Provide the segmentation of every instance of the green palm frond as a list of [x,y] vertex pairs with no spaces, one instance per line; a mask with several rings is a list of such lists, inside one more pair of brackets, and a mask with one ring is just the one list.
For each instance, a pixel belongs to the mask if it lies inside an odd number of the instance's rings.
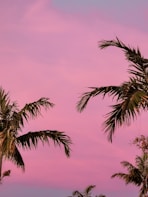
[[127,185],[129,182],[129,175],[128,174],[119,172],[120,173],[115,173],[110,177],[112,178],[119,177],[117,178],[123,179],[126,183]]
[[130,171],[129,174],[118,172],[120,173],[116,173],[111,176],[111,178],[113,178],[117,177],[125,181],[126,184],[132,183],[138,186],[140,186],[141,185],[143,180],[140,175],[138,170],[136,169],[134,169]]
[[29,119],[31,115],[32,118],[34,118],[41,114],[41,107],[45,108],[46,109],[50,108],[48,107],[52,107],[55,105],[49,101],[49,98],[48,98],[43,97],[38,100],[32,103],[27,104],[18,112],[15,111],[13,114],[12,119],[12,121],[18,125],[24,126],[24,120],[28,121],[28,117]]
[[39,141],[41,141],[43,143],[49,143],[49,139],[51,139],[54,143],[54,145],[58,145],[59,146],[63,145],[65,152],[66,156],[70,157],[70,146],[72,142],[71,141],[70,137],[68,136],[63,132],[58,131],[54,130],[42,130],[44,131],[29,132],[26,134],[22,135],[18,137],[17,138],[17,143],[23,147],[21,148],[27,148],[31,149],[32,145],[33,146],[36,148]]
[[[140,109],[144,109],[143,110],[147,109],[148,103],[147,98],[147,94],[141,90],[135,89],[134,87],[130,87],[130,88],[126,94],[123,92],[122,99],[120,95],[120,97],[121,102],[111,106],[112,110],[112,111],[106,114],[106,119],[104,123],[104,128],[106,133],[107,131],[108,135],[108,139],[111,141],[116,128],[122,126],[125,122],[125,124],[129,124],[130,122],[136,118],[136,116],[140,114]],[[124,89],[122,90],[124,91]]]
[[122,166],[126,168],[128,172],[126,173],[121,173],[121,172],[113,174],[111,177],[112,178],[117,177],[125,181],[126,184],[131,183],[132,183],[137,186],[140,186],[140,197],[142,193],[143,194],[146,194],[148,190],[148,181],[147,177],[148,171],[148,153],[143,153],[142,156],[136,156],[135,163],[136,163],[136,167],[130,163],[131,162],[125,161],[121,162]]
[[15,164],[19,167],[21,167],[24,171],[25,169],[25,165],[22,157],[17,147],[15,146],[14,154],[11,156],[13,156],[12,159]]
[[12,151],[8,153],[7,151],[7,153],[3,152],[3,156],[8,159],[12,161],[13,163],[17,165],[17,167],[19,167],[23,169],[24,170],[25,169],[25,165],[22,157],[18,149],[15,145],[14,143],[13,153]]
[[9,106],[10,102],[9,96],[8,93],[6,93],[4,89],[1,87],[0,88],[0,109],[1,107],[0,111],[4,109],[5,106]]
[[[23,113],[33,116],[31,117],[35,117],[39,115],[40,115],[41,109],[41,107],[45,107],[43,108],[48,109],[49,107],[53,107],[54,105],[53,103],[49,102],[49,98],[41,97],[43,98],[41,98],[38,100],[32,103],[26,104],[23,109],[18,113],[22,114],[20,113],[24,114]],[[24,117],[28,117],[26,116],[24,115]]]
[[[93,189],[97,186],[93,185],[88,185],[90,186],[87,186],[83,192],[81,192],[78,190],[76,190],[72,192],[72,196],[67,196],[70,197],[91,197],[92,196],[91,193],[92,189]],[[101,194],[99,196],[97,195],[94,197],[105,197],[105,195]]]
[[87,195],[91,192],[92,189],[96,187],[95,185],[90,185],[85,189],[84,194]]
[[137,48],[137,49],[129,47],[130,46],[127,46],[116,37],[116,40],[104,40],[99,42],[99,47],[102,49],[112,46],[114,46],[122,49],[124,52],[127,59],[128,60],[134,63],[135,64],[139,64],[139,66],[144,66],[142,65],[148,61],[146,59],[142,57],[141,53],[138,47]]
[[148,59],[143,58],[139,49],[140,48],[135,49],[128,46],[127,46],[116,37],[116,40],[112,40],[106,41],[108,40],[104,40],[100,42],[99,41],[99,46],[102,50],[103,49],[110,46],[114,46],[122,49],[124,52],[127,59],[128,60],[134,63],[135,64],[129,65],[133,68],[131,69],[129,69],[128,72],[139,78],[139,77],[143,79],[148,83],[148,74],[147,70],[148,66]]
[[122,103],[119,104],[114,105],[110,106],[114,109],[112,111],[107,114],[106,113],[106,118],[107,118],[104,122],[104,124],[103,122],[105,132],[108,133],[108,140],[112,142],[112,138],[116,128],[117,127],[121,126],[125,116],[123,116],[122,111],[122,107],[121,109]]
[[116,128],[122,126],[124,122],[125,123],[129,124],[131,120],[132,117],[134,119],[136,116],[137,110],[132,106],[130,106],[134,108],[130,108],[127,110],[124,109],[126,103],[124,102],[121,103],[114,105],[111,106],[113,110],[106,115],[107,118],[104,123],[104,129],[107,134],[108,132],[108,138],[112,143],[112,138]]
[[107,93],[109,96],[113,96],[113,98],[117,96],[117,99],[119,99],[121,95],[121,90],[119,86],[107,86],[105,87],[91,87],[89,88],[94,90],[87,92],[86,92],[82,94],[81,98],[77,103],[77,110],[81,112],[83,111],[88,103],[88,102],[90,99],[91,98],[96,96],[100,94],[102,94],[104,98],[105,97]]
[[140,112],[140,108],[144,110],[148,108],[148,96],[147,92],[142,89],[143,86],[134,78],[131,77],[129,81],[124,83],[120,85],[122,86],[116,86],[96,87],[91,87],[92,91],[84,93],[81,98],[79,102],[78,100],[77,107],[78,111],[82,112],[87,105],[89,100],[94,97],[100,94],[102,94],[104,98],[106,95],[111,96],[118,102],[116,105],[111,105],[112,111],[107,114],[106,115],[106,121],[104,122],[104,126],[105,132],[109,133],[108,138],[111,142],[112,141],[112,137],[116,128],[117,127],[122,126],[122,124],[126,123],[130,124],[132,118],[133,121]]
[[17,107],[16,101],[15,103],[14,101],[11,105],[8,93],[5,92],[4,89],[0,88],[0,131],[1,131],[5,128],[9,127],[10,126],[9,122],[11,118],[12,111],[16,109]]
[[140,187],[140,192],[139,197],[144,197],[142,196],[147,197],[147,193],[148,191],[147,186],[148,182],[147,184],[143,184],[141,188]]
[[127,168],[128,171],[130,171],[136,168],[136,167],[129,162],[127,161],[122,161],[121,164],[123,167]]
[[82,193],[77,190],[76,190],[71,194],[74,196],[80,197],[84,197]]
[[94,97],[100,93],[99,88],[96,87],[92,88],[94,87],[90,88],[94,90],[93,91],[87,92],[84,93],[81,98],[79,102],[78,100],[77,106],[77,110],[81,112],[83,111],[91,97]]
[[147,70],[147,66],[145,63],[144,66],[140,67],[139,65],[135,64],[134,65],[130,65],[131,69],[128,69],[128,72],[134,76],[139,78],[138,79],[138,80],[142,79],[143,80],[147,82],[148,82],[147,79],[148,75]]
[[7,177],[5,176],[10,176],[11,170],[6,170],[8,171],[4,171],[2,174],[2,178]]
[[144,166],[145,158],[143,156],[143,158],[139,156],[136,156],[135,161],[136,165],[141,172],[144,170]]

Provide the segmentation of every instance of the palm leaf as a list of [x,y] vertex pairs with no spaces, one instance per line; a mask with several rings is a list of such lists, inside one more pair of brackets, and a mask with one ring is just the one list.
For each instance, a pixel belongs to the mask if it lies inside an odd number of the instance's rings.
[[128,70],[130,74],[133,74],[138,77],[142,77],[147,83],[148,81],[148,74],[147,70],[148,64],[148,59],[143,58],[139,49],[140,48],[135,49],[128,46],[127,46],[116,37],[116,40],[104,40],[99,42],[99,46],[102,50],[103,49],[110,46],[114,46],[122,49],[124,52],[127,59],[128,60],[134,63],[134,64],[131,65],[133,68],[137,70],[137,71],[130,69]]
[[129,124],[133,118],[133,121],[140,112],[140,108],[144,110],[147,109],[148,104],[147,99],[147,93],[146,93],[141,89],[139,88],[138,90],[138,86],[139,84],[132,78],[131,77],[129,82],[127,82],[123,83],[120,87],[118,92],[116,91],[119,95],[117,98],[118,103],[114,105],[111,106],[112,110],[111,112],[107,113],[106,118],[107,118],[104,124],[105,133],[106,131],[108,134],[108,138],[111,142],[116,127],[122,126],[124,123]]
[[1,87],[0,88],[0,106],[2,111],[6,105],[7,107],[10,103],[10,101],[8,93],[6,93],[4,89]]
[[120,173],[115,173],[110,177],[112,178],[119,177],[117,178],[123,179],[126,183],[127,185],[129,176],[128,174],[119,172]]
[[49,98],[41,97],[43,98],[41,98],[38,100],[32,103],[26,104],[23,109],[18,113],[22,114],[20,113],[24,114],[25,112],[26,116],[23,116],[26,118],[27,117],[27,113],[33,117],[35,117],[39,115],[41,111],[41,107],[45,107],[43,108],[48,109],[49,107],[53,107],[54,105],[53,103],[49,102]]
[[[135,185],[140,186],[143,182],[143,177],[142,172],[139,167],[139,165],[136,167],[129,162],[127,161],[122,161],[121,163],[123,167],[125,167],[127,169],[128,173],[121,173],[123,172],[116,173],[111,176],[111,178],[117,177],[124,180],[126,184],[130,183],[134,183]],[[136,159],[139,158],[137,159],[141,158],[137,156]]]
[[119,99],[121,95],[121,90],[119,86],[108,86],[104,87],[90,87],[90,89],[94,89],[92,91],[83,93],[80,100],[77,103],[77,110],[81,112],[83,111],[88,103],[88,102],[90,99],[91,98],[96,96],[100,94],[104,95],[102,96],[104,97],[107,93],[109,96],[113,96],[113,97],[117,96],[117,99]]
[[141,185],[143,180],[142,179],[140,175],[136,169],[133,169],[129,174],[118,172],[120,173],[116,173],[111,176],[111,178],[113,178],[117,177],[125,181],[126,184],[133,183],[138,186],[140,186]]
[[15,111],[13,114],[12,119],[13,123],[16,123],[14,124],[18,126],[16,127],[23,126],[24,126],[24,120],[28,121],[28,119],[31,115],[32,118],[38,117],[36,116],[41,115],[41,107],[45,107],[43,108],[48,109],[49,107],[53,107],[54,105],[53,103],[49,102],[49,98],[48,98],[43,97],[38,100],[32,103],[27,104],[18,112]]
[[111,176],[111,178],[113,178],[117,177],[125,181],[126,185],[127,184],[131,182],[130,177],[130,175],[129,174],[118,172],[120,173],[116,173]]
[[15,145],[15,150],[13,156],[14,159],[13,160],[15,164],[19,167],[21,167],[24,171],[25,169],[25,165],[22,157],[17,147]]
[[141,84],[137,82],[135,78],[130,78],[129,82],[125,82],[120,86],[116,86],[96,87],[91,87],[92,91],[84,93],[79,101],[78,100],[77,107],[78,111],[83,111],[90,99],[100,94],[102,94],[104,98],[108,93],[108,96],[112,96],[114,100],[115,97],[118,104],[110,106],[112,107],[112,111],[107,114],[106,117],[107,118],[105,122],[104,123],[104,129],[108,134],[108,138],[111,142],[112,141],[112,137],[116,128],[120,126],[124,123],[125,123],[129,124],[132,118],[134,120],[137,115],[139,114],[140,110],[140,108],[144,109],[144,110],[148,108],[148,101],[147,103],[148,97],[147,92],[143,91]]
[[76,190],[71,194],[74,196],[80,197],[84,197],[83,194],[80,194],[82,193],[77,190]]
[[22,157],[17,147],[15,145],[14,151],[13,149],[13,153],[5,154],[4,153],[4,157],[10,160],[19,167],[20,167],[24,170],[25,169],[25,165]]
[[92,189],[96,187],[95,185],[91,185],[87,187],[84,192],[86,196],[88,194],[89,194]]
[[11,170],[6,170],[8,171],[4,171],[2,175],[2,178],[8,176],[10,176]]
[[21,136],[17,137],[17,143],[23,147],[21,148],[27,148],[31,149],[32,145],[33,146],[36,148],[39,141],[43,142],[41,143],[47,142],[45,143],[49,143],[49,139],[51,139],[54,143],[54,145],[58,145],[59,146],[63,145],[65,152],[66,156],[70,157],[70,146],[72,142],[71,141],[70,137],[64,134],[64,132],[62,132],[54,130],[44,130],[42,131],[30,132]]
[[99,42],[99,46],[102,50],[103,49],[110,46],[114,46],[122,49],[124,52],[127,59],[135,64],[139,64],[139,66],[143,66],[144,62],[145,64],[147,60],[143,58],[139,49],[140,48],[135,49],[128,46],[127,46],[116,37],[116,40],[104,40]]
[[129,162],[127,161],[122,161],[121,164],[122,166],[127,168],[128,171],[130,171],[136,168],[136,167]]

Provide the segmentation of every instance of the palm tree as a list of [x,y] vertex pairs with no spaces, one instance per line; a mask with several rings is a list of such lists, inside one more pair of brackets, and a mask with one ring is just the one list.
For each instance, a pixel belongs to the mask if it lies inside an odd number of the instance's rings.
[[11,102],[9,96],[9,94],[5,92],[4,88],[0,88],[0,179],[1,181],[4,176],[8,176],[11,172],[9,170],[3,173],[2,172],[2,166],[3,158],[10,160],[19,167],[21,167],[24,171],[25,167],[25,164],[22,157],[20,151],[19,153],[19,148],[27,149],[31,149],[33,147],[37,147],[39,141],[41,141],[44,145],[44,143],[48,143],[49,145],[49,139],[51,139],[54,143],[54,145],[63,146],[66,156],[69,157],[70,155],[70,150],[71,140],[69,136],[68,136],[63,132],[62,132],[55,130],[47,130],[35,131],[33,132],[31,131],[22,135],[21,136],[22,128],[24,128],[24,123],[30,119],[28,118],[35,118],[39,115],[41,114],[41,109],[43,108],[47,109],[54,106],[54,104],[50,102],[48,98],[43,97],[36,101],[25,105],[22,109],[19,110],[16,102]]
[[137,137],[133,140],[133,144],[137,146],[138,148],[142,150],[143,153],[147,152],[148,154],[148,137],[147,137],[143,135],[142,135],[138,137]]
[[[93,185],[89,185],[88,188],[87,186],[83,192],[81,192],[77,190],[76,190],[71,194],[73,195],[68,197],[91,197],[91,193],[92,189],[93,189],[97,186]],[[96,196],[94,197],[105,197],[107,196],[100,194],[102,195]]]
[[133,120],[134,120],[136,116],[140,114],[141,110],[147,110],[148,108],[148,59],[146,59],[142,56],[140,51],[139,48],[135,49],[127,46],[117,38],[115,39],[117,40],[108,40],[110,41],[104,40],[100,42],[99,43],[99,47],[102,49],[112,46],[122,49],[125,55],[127,60],[131,63],[130,68],[128,72],[130,75],[129,79],[118,86],[91,87],[90,88],[91,90],[87,92],[83,93],[80,99],[77,104],[77,108],[79,112],[83,111],[84,109],[87,105],[90,99],[101,94],[103,95],[103,99],[106,95],[113,97],[113,100],[114,98],[116,102],[117,103],[111,106],[112,109],[113,110],[106,114],[106,119],[104,123],[104,131],[108,133],[108,138],[112,143],[112,138],[116,128],[121,126],[124,124],[128,124]]
[[101,194],[98,196],[95,197],[107,197],[105,195]]
[[136,164],[136,166],[132,165],[130,162],[126,161],[122,161],[121,164],[122,166],[126,168],[128,172],[126,173],[121,173],[123,172],[116,173],[111,176],[112,178],[117,177],[125,181],[126,184],[132,183],[137,186],[140,187],[139,197],[146,197],[146,195],[148,192],[148,153],[143,153],[141,157],[140,156],[136,156],[135,162]]

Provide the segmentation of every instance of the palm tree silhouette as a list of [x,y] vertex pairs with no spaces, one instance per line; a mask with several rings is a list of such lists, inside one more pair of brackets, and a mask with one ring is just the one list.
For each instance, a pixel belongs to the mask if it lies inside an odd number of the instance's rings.
[[[87,186],[83,192],[81,192],[77,190],[73,191],[72,196],[68,196],[71,197],[91,197],[91,193],[92,189],[93,189],[97,186],[93,185],[88,185],[90,186]],[[107,196],[100,194],[102,195],[96,196],[94,197],[105,197]]]
[[130,75],[129,79],[118,86],[91,87],[90,88],[91,90],[87,92],[83,93],[80,99],[77,104],[77,108],[79,112],[82,112],[87,105],[90,99],[101,94],[103,95],[103,99],[106,95],[113,97],[113,100],[114,98],[116,102],[117,103],[111,106],[112,109],[113,110],[106,114],[106,119],[104,122],[104,131],[108,134],[108,138],[112,143],[112,138],[116,128],[121,126],[124,124],[128,124],[133,120],[134,120],[136,116],[140,114],[141,110],[147,110],[148,108],[148,59],[146,59],[142,56],[140,51],[139,48],[135,49],[127,46],[117,38],[115,39],[117,40],[108,40],[110,41],[104,40],[100,42],[99,43],[99,47],[102,49],[112,46],[122,49],[124,53],[127,60],[131,63],[130,68],[128,72]]
[[35,131],[33,132],[31,131],[22,135],[21,136],[22,130],[23,127],[24,129],[24,125],[25,121],[27,121],[31,118],[35,118],[41,115],[41,109],[43,108],[47,109],[54,106],[54,104],[50,102],[48,98],[43,97],[36,101],[31,103],[26,104],[22,109],[18,109],[17,103],[15,102],[11,102],[9,96],[9,94],[5,92],[4,88],[0,88],[0,180],[5,176],[9,176],[10,172],[10,170],[6,171],[7,172],[2,173],[2,168],[3,158],[10,160],[19,167],[21,167],[24,171],[25,167],[25,164],[21,155],[18,148],[29,149],[33,147],[37,147],[39,141],[41,141],[44,145],[44,143],[48,143],[49,145],[49,139],[51,139],[54,143],[54,145],[63,146],[66,156],[69,157],[70,155],[70,146],[72,142],[71,141],[70,137],[68,136],[63,132],[62,132],[55,130],[47,130]]
[[135,162],[136,164],[136,166],[127,161],[123,161],[122,160],[121,165],[126,168],[128,172],[126,173],[121,173],[123,172],[116,173],[111,176],[112,178],[117,177],[125,181],[126,184],[132,183],[137,186],[140,187],[139,197],[145,197],[147,196],[148,188],[148,153],[143,153],[141,157],[140,156],[136,156]]

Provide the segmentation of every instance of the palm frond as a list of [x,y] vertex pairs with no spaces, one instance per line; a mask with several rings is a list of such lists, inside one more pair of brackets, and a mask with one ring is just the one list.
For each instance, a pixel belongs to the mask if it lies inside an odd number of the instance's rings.
[[54,143],[54,145],[58,145],[59,146],[63,145],[65,152],[66,156],[69,157],[70,155],[70,146],[72,143],[70,137],[68,136],[63,132],[58,131],[54,130],[44,130],[42,131],[30,132],[21,136],[17,137],[17,143],[23,147],[21,148],[27,148],[31,149],[32,147],[32,146],[36,148],[39,141],[43,142],[41,143],[47,142],[45,143],[49,143],[49,139],[51,139]]
[[96,187],[96,185],[89,185],[85,190],[84,192],[86,195],[90,193],[92,189]]
[[129,175],[128,174],[119,172],[120,173],[115,173],[110,177],[112,178],[119,177],[117,178],[123,179],[126,183],[127,185],[129,182]]
[[[135,185],[139,186],[143,184],[143,170],[140,169],[139,166],[135,167],[134,165],[127,161],[122,161],[121,163],[123,167],[125,167],[127,169],[128,173],[121,173],[123,172],[116,173],[111,176],[111,178],[117,177],[124,180],[126,184],[131,183],[135,184]],[[139,156],[135,157],[138,158],[138,157]]]
[[129,174],[118,172],[120,173],[116,173],[111,176],[111,178],[113,178],[117,177],[125,181],[126,184],[132,183],[131,178],[130,180],[130,175]]
[[142,90],[138,89],[138,85],[131,77],[131,81],[130,82],[126,82],[121,85],[119,94],[120,94],[118,98],[117,98],[118,103],[114,105],[111,106],[112,109],[113,110],[106,114],[106,119],[104,123],[104,129],[107,134],[108,132],[108,137],[109,141],[112,141],[112,138],[116,128],[121,126],[125,123],[128,124],[133,120],[135,119],[138,114],[139,116],[140,110],[140,109],[144,109],[143,110],[147,109],[148,104],[147,93]]
[[135,169],[128,174],[119,172],[120,173],[116,173],[111,176],[111,178],[113,178],[117,177],[125,181],[126,184],[133,183],[138,186],[140,186],[141,185],[143,180],[142,179],[140,175],[139,176],[139,172],[138,174],[137,172]]
[[139,77],[143,77],[146,81],[147,83],[148,81],[148,74],[147,70],[148,64],[148,59],[143,58],[140,51],[138,47],[137,48],[137,49],[129,47],[130,46],[127,46],[116,37],[116,40],[104,40],[99,42],[99,47],[102,49],[107,48],[105,47],[114,46],[120,48],[123,50],[127,59],[128,60],[134,63],[134,64],[131,65],[133,68],[137,70],[137,71],[132,70],[134,69],[130,69],[128,70],[130,74],[133,74]]
[[78,100],[77,107],[78,111],[82,112],[87,105],[89,100],[94,97],[100,94],[102,94],[104,98],[108,93],[108,96],[112,96],[114,100],[114,97],[118,103],[115,105],[111,105],[112,111],[106,114],[106,120],[104,123],[104,128],[105,132],[109,133],[108,138],[111,142],[112,141],[112,137],[117,126],[118,127],[125,123],[129,124],[133,118],[133,121],[140,112],[140,108],[144,110],[148,108],[148,97],[147,92],[142,89],[142,87],[141,83],[136,80],[135,78],[131,77],[128,82],[124,82],[121,86],[116,86],[96,87],[91,87],[92,91],[84,93],[79,101]]
[[148,196],[146,195],[148,191],[148,187],[147,184],[148,184],[146,180],[146,183],[142,185],[141,189],[140,187],[140,192],[139,197],[142,197],[145,196],[143,197]]
[[77,190],[73,191],[72,195],[75,196],[80,197],[84,197],[82,193]]
[[140,170],[142,168],[140,167],[144,168],[144,164],[145,158],[144,157],[136,156],[135,160],[136,164],[137,165]]
[[17,147],[15,145],[15,150],[13,156],[14,159],[13,160],[17,166],[23,168],[21,169],[25,170],[25,164],[21,155]]
[[9,106],[10,103],[9,94],[5,92],[5,91],[1,86],[0,88],[0,109],[1,107],[0,111],[4,109],[5,106]]
[[48,107],[52,107],[55,105],[49,101],[49,98],[47,98],[43,97],[38,100],[32,103],[27,104],[18,112],[14,111],[12,116],[12,120],[15,125],[17,125],[17,128],[21,127],[19,126],[24,126],[24,120],[28,121],[28,119],[31,115],[32,118],[36,118],[39,115],[41,115],[41,107],[42,107],[46,109],[50,108]]
[[130,121],[130,119],[128,118],[132,118],[129,116],[132,115],[132,117],[135,117],[136,115],[135,111],[129,110],[128,113],[122,109],[122,106],[124,106],[124,102],[122,103],[121,103],[114,105],[111,106],[113,110],[110,112],[106,114],[107,119],[105,120],[103,126],[104,124],[104,129],[105,133],[108,133],[108,140],[112,142],[112,139],[116,128],[121,126],[122,124],[126,122],[129,123]]
[[102,94],[104,98],[105,97],[107,93],[110,96],[116,97],[117,95],[117,99],[119,99],[121,95],[121,90],[119,86],[107,86],[105,87],[90,87],[90,89],[94,89],[92,91],[83,93],[80,100],[78,101],[77,106],[77,110],[80,112],[82,112],[85,108],[88,103],[88,102],[90,99],[91,98],[96,96],[100,94]]
[[25,165],[22,157],[17,147],[15,145],[13,152],[14,153],[4,154],[4,157],[10,160],[19,167],[21,167],[24,171],[25,169]]
[[5,176],[10,176],[11,170],[6,170],[8,171],[4,171],[2,174],[2,178],[7,177]]
[[122,161],[121,164],[124,168],[125,166],[129,172],[130,171],[136,168],[134,165],[127,161]]
[[5,128],[9,126],[9,122],[11,117],[12,110],[14,110],[15,109],[17,104],[14,101],[11,105],[8,93],[7,94],[3,88],[0,88],[0,129],[1,131]]
[[131,69],[128,69],[128,72],[139,79],[142,79],[146,81],[146,84],[148,82],[147,79],[148,75],[147,68],[146,66],[140,67],[140,66],[136,64],[132,64],[131,66],[130,64]]
[[148,148],[148,137],[147,137],[143,135],[139,135],[141,136],[137,137],[133,140],[133,144],[135,145],[140,149],[141,149],[143,153],[147,152]]
[[125,45],[123,42],[118,39],[118,37],[116,37],[116,40],[104,40],[99,42],[99,47],[102,49],[107,48],[105,47],[113,46],[123,49],[124,53],[125,51],[125,56],[126,56],[128,60],[136,64],[138,63],[139,65],[143,65],[143,63],[146,63],[146,59],[143,58],[140,51],[138,47],[136,48],[138,49],[132,48],[130,47]]

